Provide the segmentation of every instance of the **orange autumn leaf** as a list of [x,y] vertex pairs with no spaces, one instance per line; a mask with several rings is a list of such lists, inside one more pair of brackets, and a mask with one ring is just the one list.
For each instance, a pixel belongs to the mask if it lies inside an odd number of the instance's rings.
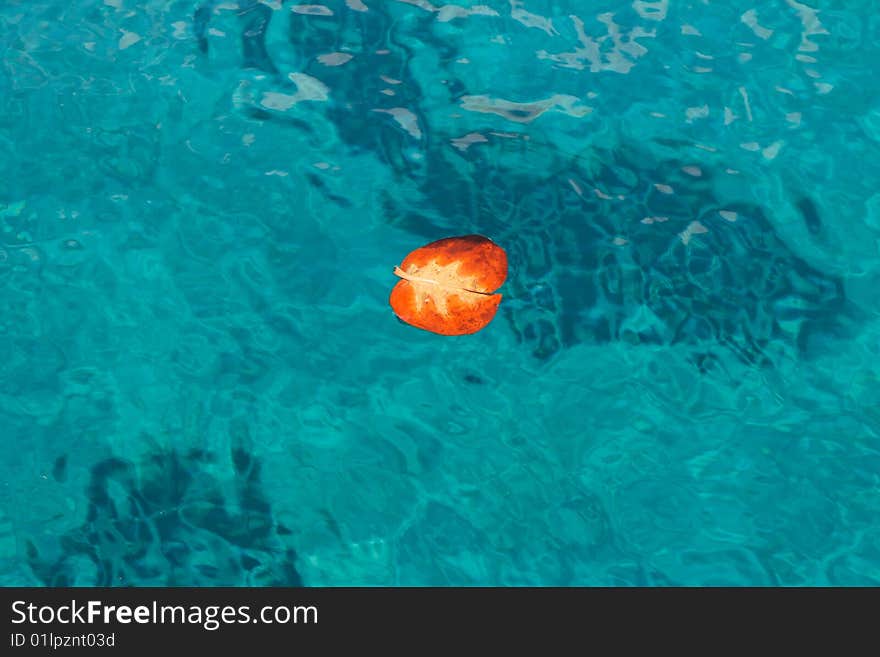
[[474,333],[485,327],[494,317],[503,295],[494,292],[505,282],[507,274],[507,257],[504,250],[487,238],[478,234],[442,239],[412,251],[394,271],[400,280],[392,290],[390,304],[396,315],[405,322],[422,329],[444,335],[461,335]]

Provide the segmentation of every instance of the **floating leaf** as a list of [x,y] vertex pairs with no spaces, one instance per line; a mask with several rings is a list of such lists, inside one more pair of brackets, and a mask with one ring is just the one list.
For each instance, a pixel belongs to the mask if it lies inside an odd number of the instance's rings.
[[493,319],[503,295],[494,293],[505,281],[507,274],[507,257],[504,250],[487,238],[477,234],[442,239],[412,251],[393,272],[401,279],[392,290],[390,303],[396,315],[405,322],[422,329],[444,335],[459,335],[475,333],[486,326]]

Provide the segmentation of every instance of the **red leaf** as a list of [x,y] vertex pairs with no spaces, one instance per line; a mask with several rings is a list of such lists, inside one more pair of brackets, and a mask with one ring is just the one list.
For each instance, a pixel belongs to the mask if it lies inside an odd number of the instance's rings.
[[393,272],[402,279],[393,289],[390,298],[390,303],[396,315],[405,322],[422,329],[444,335],[459,335],[475,333],[486,326],[493,319],[503,295],[494,293],[505,281],[507,274],[507,257],[504,250],[487,238],[479,235],[468,235],[438,240],[411,252]]

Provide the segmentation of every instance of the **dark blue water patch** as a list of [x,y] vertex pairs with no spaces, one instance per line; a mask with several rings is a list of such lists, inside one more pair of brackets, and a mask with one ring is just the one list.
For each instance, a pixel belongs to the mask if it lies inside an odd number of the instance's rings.
[[[699,344],[701,366],[705,366],[706,351],[716,347],[731,350],[747,364],[770,365],[774,360],[767,346],[789,345],[790,353],[809,354],[827,338],[842,338],[856,330],[862,314],[846,298],[842,280],[817,269],[791,250],[773,227],[772,211],[747,202],[722,203],[713,193],[711,168],[706,167],[700,180],[691,180],[680,174],[681,161],[656,162],[630,145],[616,153],[596,152],[590,167],[557,153],[548,159],[559,167],[546,173],[504,167],[503,158],[484,147],[480,155],[461,155],[438,149],[427,154],[429,177],[420,187],[431,215],[389,203],[389,220],[427,238],[435,238],[452,226],[491,235],[508,250],[512,268],[502,312],[538,357],[551,357],[558,349],[582,342],[625,341],[632,344]],[[671,181],[676,193],[658,192],[654,180]],[[451,162],[457,157],[468,158],[469,167]]]
[[[382,111],[399,107],[411,108],[421,125],[427,125],[419,107],[422,91],[417,79],[409,71],[413,45],[395,38],[395,18],[381,5],[366,12],[351,11],[341,2],[329,4],[333,16],[290,12],[285,58],[294,62],[298,70],[317,78],[334,90],[334,98],[327,106],[327,113],[352,153],[367,151],[374,153],[395,173],[405,176],[420,168],[420,159],[411,157],[413,138],[397,126],[393,118]],[[242,67],[255,69],[271,76],[278,89],[295,89],[295,83],[280,74],[265,43],[266,33],[273,18],[271,9],[253,0],[242,0],[238,3],[242,46]],[[244,110],[250,118],[284,124],[311,134],[314,129],[305,121],[249,106]],[[328,67],[321,63],[318,56],[342,50],[358,54],[344,66]],[[194,30],[205,39],[212,4],[202,6],[194,17]],[[448,49],[448,45],[426,29],[422,36],[431,47]],[[395,95],[391,97],[380,92],[388,86],[393,86]],[[345,200],[337,195],[329,199],[345,206]],[[209,42],[205,41],[204,53],[209,49]],[[422,139],[427,140],[430,136],[424,132]]]
[[[93,464],[86,493],[88,508],[83,525],[59,537],[55,545],[28,539],[26,549],[29,567],[40,582],[52,586],[118,586],[141,585],[174,586],[223,585],[301,586],[303,582],[296,568],[297,555],[291,541],[292,531],[276,522],[260,481],[260,465],[236,437],[248,432],[240,423],[232,428],[233,444],[228,462],[201,450],[156,450],[137,463],[111,457]],[[56,480],[63,481],[67,455],[57,457],[52,471]],[[232,480],[221,475],[231,460]]]
[[271,73],[279,73],[268,53],[265,42],[266,34],[273,11],[270,7],[255,0],[248,0],[239,3],[240,8],[238,13],[242,28],[242,43],[244,62],[245,67],[250,67]]
[[67,476],[67,469],[68,457],[66,454],[58,457],[53,464],[52,471],[52,475],[54,480],[60,483],[66,482]]
[[[411,157],[414,137],[400,128],[386,110],[403,107],[413,112],[419,125],[427,126],[427,119],[419,107],[423,94],[419,80],[411,73],[409,63],[413,56],[412,45],[395,37],[395,19],[386,11],[387,7],[378,7],[367,12],[348,11],[341,3],[334,18],[290,13],[289,45],[305,73],[319,78],[332,89],[337,100],[330,103],[327,112],[342,140],[355,153],[365,151],[373,153],[396,174],[405,176],[421,169],[420,160]],[[327,67],[318,60],[319,55],[344,49],[358,54],[343,66]],[[421,35],[435,48],[449,48],[442,40],[432,38],[431,29],[425,29]],[[427,142],[431,136],[425,130],[416,142]],[[381,92],[393,86],[394,96],[388,96]]]
[[814,202],[809,197],[803,197],[796,204],[798,209],[801,213],[806,227],[811,234],[815,236],[820,234],[822,230],[822,222]]
[[[236,5],[236,14],[239,22],[242,53],[242,66],[273,74],[278,74],[278,70],[268,52],[266,45],[266,35],[273,13],[273,9],[257,0],[240,0]],[[219,0],[209,0],[196,8],[193,15],[193,30],[200,53],[206,54],[209,52],[210,44],[208,37],[212,16],[218,5]]]
[[208,52],[208,40],[207,35],[211,16],[214,4],[213,2],[208,2],[196,8],[193,18],[193,32],[196,37],[199,49],[204,54]]

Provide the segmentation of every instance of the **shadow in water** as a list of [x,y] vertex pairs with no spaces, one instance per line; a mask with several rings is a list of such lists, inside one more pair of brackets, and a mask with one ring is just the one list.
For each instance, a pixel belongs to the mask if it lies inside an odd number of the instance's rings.
[[60,537],[56,552],[42,555],[31,541],[27,545],[29,565],[41,583],[52,586],[302,586],[289,530],[276,523],[259,481],[259,465],[244,448],[236,447],[231,450],[233,477],[219,475],[229,472],[229,465],[200,450],[184,452],[157,450],[138,464],[111,457],[94,465],[87,490],[88,509],[84,524]]

